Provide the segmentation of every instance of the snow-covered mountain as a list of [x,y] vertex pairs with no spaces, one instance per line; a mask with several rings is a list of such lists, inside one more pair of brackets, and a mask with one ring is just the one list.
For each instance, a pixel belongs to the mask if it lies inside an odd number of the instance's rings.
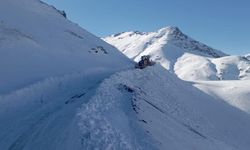
[[[250,105],[249,101],[250,91],[249,87],[250,80],[240,81],[210,81],[188,82],[181,80],[160,65],[151,66],[142,70],[134,68],[133,62],[118,50],[75,24],[66,19],[66,14],[38,0],[0,0],[0,7],[0,69],[0,150],[91,150],[96,149],[117,150],[164,150],[168,149],[175,150],[183,149],[190,150],[196,149],[209,150],[248,150],[250,146]],[[175,55],[176,63],[171,67],[178,72],[184,62],[188,62],[190,57],[214,63],[220,64],[221,74],[224,78],[223,70],[234,69],[236,67],[224,65],[233,62],[247,59],[230,56],[213,59],[215,57],[224,56],[223,52],[215,51],[199,42],[197,50],[183,50],[184,45],[175,43],[165,46],[163,40],[159,40],[163,45],[153,44],[154,48],[158,46],[173,47],[176,51]],[[194,68],[200,67],[192,62]],[[189,39],[190,48],[193,42]],[[239,67],[247,65],[243,63]]]
[[127,67],[132,64],[127,58],[116,49],[80,27],[66,19],[64,13],[38,0],[1,0],[0,5],[0,32],[0,66],[1,70],[0,77],[0,94],[7,93],[52,76],[60,76],[77,72],[84,72],[99,69],[107,69],[120,70]]
[[250,62],[242,57],[234,56],[226,57],[225,58],[226,54],[218,50],[212,48],[195,40],[194,40],[183,33],[176,27],[167,27],[159,30],[155,32],[146,33],[138,32],[126,32],[113,35],[103,38],[105,41],[113,45],[130,58],[136,61],[139,61],[142,55],[151,55],[152,59],[153,60],[160,63],[164,67],[172,72],[174,72],[181,78],[185,80],[216,80],[225,79],[250,79]]

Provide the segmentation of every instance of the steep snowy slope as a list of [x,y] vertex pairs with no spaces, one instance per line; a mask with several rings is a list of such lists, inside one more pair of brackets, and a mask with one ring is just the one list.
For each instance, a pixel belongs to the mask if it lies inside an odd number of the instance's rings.
[[236,79],[234,80],[243,79],[250,79],[249,69],[250,65],[249,61],[242,57],[234,56],[224,58],[225,54],[222,52],[211,48],[199,42],[194,40],[181,32],[177,27],[167,27],[154,32],[147,33],[135,32],[126,32],[114,35],[104,38],[104,40],[118,48],[121,51],[130,58],[138,62],[142,55],[151,55],[153,60],[160,63],[164,67],[172,72],[174,72],[181,78],[185,80],[217,80]]
[[132,63],[122,54],[118,50],[81,28],[77,25],[67,20],[62,12],[57,10],[53,7],[46,4],[38,0],[0,0],[0,69],[0,94],[5,94],[28,85],[52,76],[60,76],[77,72],[81,72],[98,69],[107,69],[120,70],[126,67]]
[[182,149],[189,150],[197,149],[208,150],[227,150],[231,149],[238,150],[247,150],[250,145],[250,133],[249,129],[250,123],[250,118],[248,114],[226,103],[219,99],[215,99],[193,87],[192,85],[181,80],[159,66],[146,68],[145,70],[132,70],[119,73],[112,76],[101,84],[93,98],[79,111],[81,119],[80,124],[82,132],[83,144],[86,149],[97,149],[101,147],[104,149],[139,149],[146,150],[159,149],[166,150],[164,149],[178,150]]

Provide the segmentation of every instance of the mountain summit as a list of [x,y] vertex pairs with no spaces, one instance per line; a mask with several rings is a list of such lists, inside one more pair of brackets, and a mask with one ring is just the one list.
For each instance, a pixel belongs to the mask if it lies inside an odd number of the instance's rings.
[[[134,58],[134,60],[137,56],[137,53],[135,53],[136,50],[138,52],[147,51],[147,49],[151,49],[151,52],[147,52],[152,54],[152,51],[156,50],[160,49],[164,49],[165,45],[171,45],[176,47],[180,49],[184,52],[188,52],[205,56],[217,58],[219,57],[226,56],[226,54],[218,50],[212,48],[206,45],[191,38],[183,33],[179,28],[174,26],[169,26],[171,27],[167,27],[157,30],[159,31],[153,32],[148,32],[150,33],[143,32],[133,31],[116,34],[104,38],[104,40],[112,44],[122,51],[126,50],[125,54],[127,54],[130,58]],[[131,52],[131,50],[134,51],[134,52]]]

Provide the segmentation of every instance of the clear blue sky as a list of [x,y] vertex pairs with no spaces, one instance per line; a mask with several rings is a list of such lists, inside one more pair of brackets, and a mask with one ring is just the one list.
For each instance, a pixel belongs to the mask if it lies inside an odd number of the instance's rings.
[[68,18],[94,34],[101,37],[119,32],[135,30],[148,32],[149,31],[154,31],[166,26],[178,26],[183,32],[197,40],[215,48],[222,50],[227,53],[232,54],[243,54],[250,53],[250,0],[42,0],[53,5],[59,9],[66,11]]

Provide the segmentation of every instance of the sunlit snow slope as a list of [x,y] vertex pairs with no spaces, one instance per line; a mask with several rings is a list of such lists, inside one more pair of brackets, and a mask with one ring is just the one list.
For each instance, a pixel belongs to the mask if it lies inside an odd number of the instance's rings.
[[250,79],[250,62],[244,57],[234,56],[226,57],[224,56],[228,56],[222,52],[205,45],[189,37],[183,33],[176,27],[166,27],[154,32],[144,33],[146,32],[126,32],[113,35],[103,38],[104,40],[118,48],[122,52],[130,58],[136,61],[139,61],[142,55],[151,55],[152,59],[153,60],[160,63],[164,67],[172,72],[175,72],[181,79],[188,80],[227,80]]
[[72,73],[98,69],[108,69],[119,70],[126,67],[132,63],[116,49],[78,26],[78,25],[71,22],[64,17],[62,12],[38,0],[0,0],[0,69],[0,94],[5,94],[49,77],[54,76],[60,76]]

